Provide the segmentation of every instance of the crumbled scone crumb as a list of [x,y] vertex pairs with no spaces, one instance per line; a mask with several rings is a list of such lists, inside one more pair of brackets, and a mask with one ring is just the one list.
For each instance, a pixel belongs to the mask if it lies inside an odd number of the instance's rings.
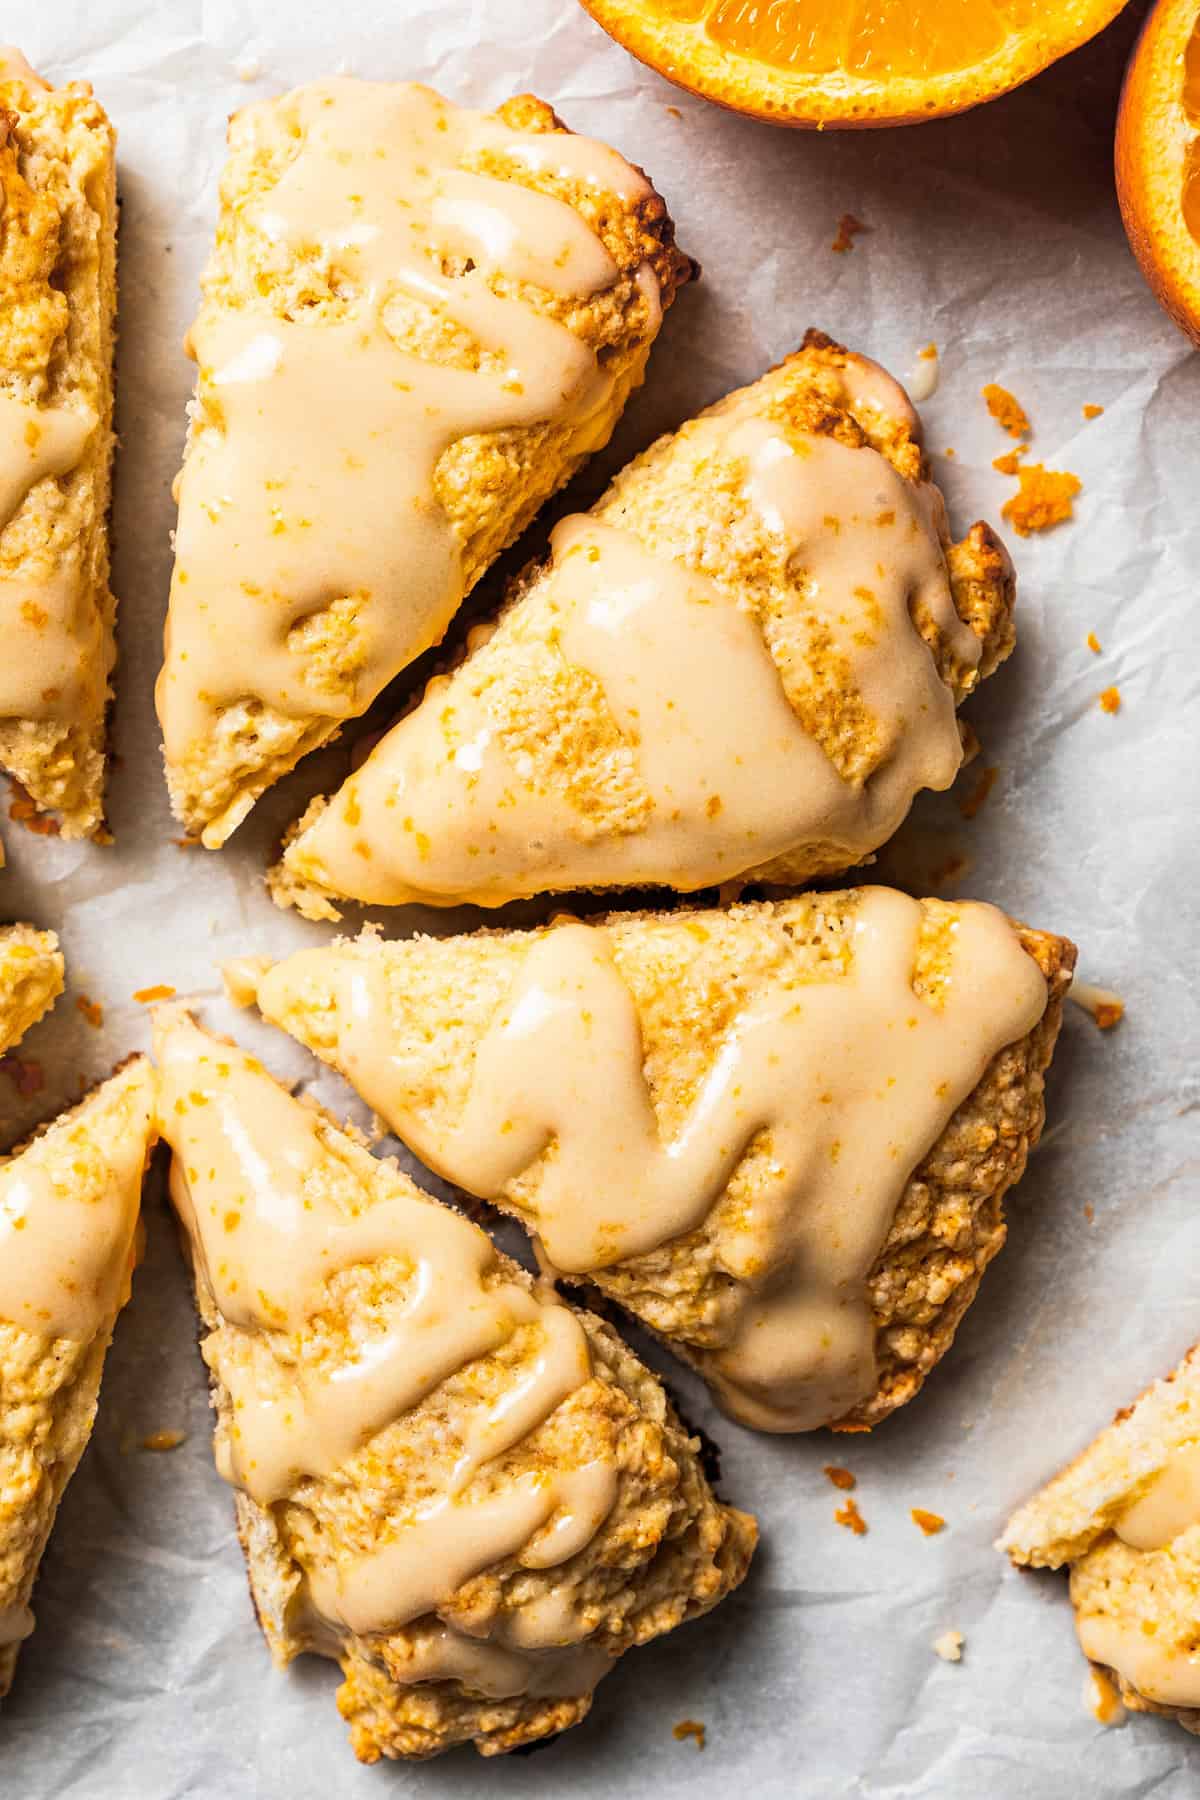
[[859,1536],[867,1534],[868,1528],[867,1524],[861,1515],[855,1501],[851,1498],[846,1501],[844,1506],[835,1511],[834,1517],[836,1522]]
[[1069,998],[1078,1006],[1089,1013],[1100,1030],[1109,1030],[1123,1019],[1125,1009],[1123,1001],[1115,992],[1095,986],[1086,982],[1076,982],[1069,991]]
[[844,213],[838,221],[837,233],[830,248],[836,253],[843,254],[854,248],[854,238],[860,234],[870,231],[871,227],[851,213]]
[[1128,1715],[1117,1688],[1109,1676],[1098,1668],[1092,1668],[1086,1681],[1084,1693],[1085,1705],[1093,1717],[1103,1725],[1116,1728],[1126,1724]]
[[918,355],[921,360],[935,360],[938,356],[938,351],[936,343],[930,342],[918,351]]
[[154,1452],[166,1452],[174,1450],[186,1441],[186,1432],[174,1429],[161,1429],[150,1434],[142,1439],[142,1449]]
[[993,469],[1005,475],[1016,476],[1019,472],[1024,446],[1020,446],[993,459],[992,465]]
[[912,1520],[927,1537],[940,1533],[945,1527],[946,1521],[942,1516],[920,1507],[910,1509],[910,1515]]
[[1079,478],[1069,471],[1051,470],[1041,464],[1021,465],[1017,472],[1020,485],[1019,492],[1003,504],[1002,514],[1022,537],[1049,529],[1073,517],[1073,499],[1080,492],[1082,484]]
[[1101,708],[1105,713],[1114,714],[1121,709],[1122,700],[1119,688],[1114,684],[1101,691],[1099,698]]
[[157,984],[134,991],[132,998],[137,1002],[143,1004],[150,1004],[160,1000],[166,1000],[174,997],[177,991],[174,986],[166,984]]
[[1086,640],[1087,647],[1095,654],[1100,654],[1102,647],[1096,633],[1093,631],[1088,633]]
[[673,1735],[675,1739],[682,1742],[688,1739],[694,1739],[699,1750],[704,1751],[706,1744],[706,1727],[703,1722],[690,1718],[679,1721],[673,1728]]
[[82,994],[77,997],[76,1008],[90,1026],[95,1029],[101,1028],[103,1024],[103,1010],[100,1004],[91,1000],[87,994]]
[[975,817],[985,804],[998,777],[999,767],[994,765],[985,768],[981,771],[970,792],[959,801],[959,809],[963,817],[969,820]]
[[10,777],[11,801],[9,808],[9,817],[36,835],[57,836],[60,832],[60,826],[57,820],[39,811],[37,805],[22,784],[14,777]]
[[982,392],[990,414],[1005,431],[1015,438],[1027,436],[1031,430],[1030,420],[1022,406],[1008,390],[994,383],[984,385]]
[[823,1472],[830,1482],[837,1488],[844,1491],[850,1491],[856,1487],[856,1478],[850,1470],[838,1465],[825,1465]]
[[954,1630],[947,1630],[933,1641],[933,1649],[936,1655],[945,1662],[956,1663],[962,1661],[962,1650],[965,1640],[961,1632]]
[[1082,411],[1083,417],[1087,420],[1092,420],[1102,415],[1105,410],[1103,406],[1091,403],[1083,404]]

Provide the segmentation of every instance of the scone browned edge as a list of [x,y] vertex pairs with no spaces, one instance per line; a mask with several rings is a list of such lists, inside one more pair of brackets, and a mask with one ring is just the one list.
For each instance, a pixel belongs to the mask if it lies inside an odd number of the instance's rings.
[[994,1056],[981,1081],[954,1114],[940,1138],[909,1179],[888,1236],[868,1279],[876,1329],[877,1387],[873,1396],[839,1420],[834,1430],[867,1430],[912,1398],[949,1347],[987,1266],[1006,1241],[1003,1196],[1020,1178],[1044,1127],[1044,1077],[1052,1058],[1077,956],[1076,946],[1065,938],[1013,922],[1021,944],[1047,979],[1047,1008],[1035,1028]]
[[[38,809],[57,813],[62,836],[107,839],[104,811],[116,606],[108,581],[116,292],[116,133],[87,82],[44,91],[37,76],[0,65],[0,82],[6,83],[0,109],[0,203],[27,229],[0,231],[0,289],[8,289],[12,311],[0,310],[0,382],[6,371],[46,376],[46,402],[84,398],[98,418],[79,465],[55,481],[56,497],[43,522],[47,534],[64,530],[80,548],[81,604],[100,620],[103,697],[95,716],[64,721],[0,719],[0,766],[24,786]],[[21,517],[36,525],[28,502]],[[59,322],[61,301],[65,300],[65,325]]]

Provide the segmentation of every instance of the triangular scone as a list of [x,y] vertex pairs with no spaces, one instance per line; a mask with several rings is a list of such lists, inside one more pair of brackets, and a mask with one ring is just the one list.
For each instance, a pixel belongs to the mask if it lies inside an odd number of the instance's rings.
[[659,1383],[598,1319],[572,1311],[497,1251],[484,1233],[276,1084],[257,1061],[172,1010],[157,1021],[164,1133],[174,1151],[170,1190],[191,1250],[214,1390],[217,1467],[237,1488],[237,1514],[258,1616],[279,1665],[307,1649],[337,1658],[346,1677],[338,1698],[359,1758],[426,1757],[469,1739],[489,1755],[562,1729],[586,1715],[595,1685],[618,1654],[713,1606],[743,1578],[757,1535],[752,1518],[718,1503]]
[[665,206],[643,174],[606,146],[569,133],[544,103],[525,95],[486,115],[457,108],[423,86],[334,79],[246,108],[232,118],[217,237],[188,347],[200,366],[196,401],[180,485],[176,557],[158,698],[171,800],[179,818],[211,848],[224,842],[267,787],[369,705],[389,681],[442,636],[461,600],[546,500],[607,438],[645,367],[664,309],[692,268],[675,247]]
[[886,888],[870,888],[711,911],[616,915],[598,924],[387,943],[374,936],[302,952],[275,966],[234,965],[234,990],[344,1073],[391,1128],[442,1176],[514,1213],[538,1238],[548,1265],[620,1302],[695,1364],[734,1417],[768,1430],[871,1425],[911,1397],[948,1346],[988,1262],[1003,1242],[1002,1195],[1020,1175],[1043,1122],[1043,1073],[1051,1057],[1075,951],[1065,940],[1015,926],[990,906],[913,900]]
[[112,448],[112,372],[116,291],[115,133],[87,83],[48,88],[16,52],[0,48],[0,622],[5,648],[0,674],[0,766],[23,784],[38,808],[57,811],[63,836],[95,835],[103,826],[106,738],[116,603],[109,589],[108,521]]
[[0,1166],[0,1696],[10,1685],[20,1643],[34,1627],[29,1600],[59,1502],[91,1435],[104,1361],[117,1315],[128,1298],[135,1257],[142,1176],[155,1138],[155,1078],[149,1060],[138,1056]]
[[1009,1521],[999,1545],[1018,1565],[1070,1569],[1070,1593],[1081,1647],[1092,1662],[1115,1676],[1123,1703],[1131,1710],[1166,1714],[1200,1735],[1200,1346],[1195,1346],[1171,1375],[1153,1385]]
[[65,966],[56,935],[50,931],[40,931],[27,924],[15,924],[0,928],[0,1055],[18,1044],[26,1032],[43,1017],[63,990]]
[[1012,648],[1013,573],[1003,548],[982,523],[954,545],[920,445],[919,421],[901,388],[877,366],[810,331],[802,351],[656,444],[619,474],[592,511],[558,524],[549,561],[521,576],[497,627],[392,730],[331,800],[313,802],[271,880],[276,899],[314,916],[337,917],[334,901],[494,905],[535,892],[659,885],[690,891],[750,873],[789,883],[858,865],[895,831],[919,789],[949,787],[964,755],[955,706]]

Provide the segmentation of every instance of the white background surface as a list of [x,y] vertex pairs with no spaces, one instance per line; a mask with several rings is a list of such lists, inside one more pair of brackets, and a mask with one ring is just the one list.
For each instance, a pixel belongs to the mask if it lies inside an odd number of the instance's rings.
[[[884,134],[788,134],[742,120],[675,92],[607,41],[571,0],[310,0],[309,5],[51,0],[21,12],[24,49],[54,79],[90,77],[121,132],[122,237],[115,585],[123,600],[112,849],[71,848],[9,826],[0,909],[61,931],[73,985],[25,1049],[44,1063],[48,1086],[20,1119],[0,1076],[4,1137],[62,1104],[145,1037],[133,990],[156,981],[214,996],[222,956],[289,949],[324,934],[272,909],[259,880],[282,825],[347,769],[347,749],[327,751],[272,796],[221,855],[178,850],[161,783],[151,695],[169,575],[170,496],[192,372],[179,351],[214,214],[225,115],[242,102],[331,71],[430,81],[456,100],[487,106],[529,87],[648,167],[705,274],[671,312],[644,391],[574,497],[587,504],[609,468],[733,384],[753,377],[816,323],[905,373],[930,338],[942,348],[942,387],[923,411],[957,525],[997,514],[1013,485],[989,466],[1009,446],[978,398],[989,379],[1011,386],[1034,418],[1034,456],[1083,477],[1076,522],[1040,540],[1018,541],[1020,648],[969,713],[1001,775],[991,802],[967,825],[951,796],[918,807],[908,867],[969,855],[962,888],[1081,942],[1081,973],[1123,993],[1127,1022],[1106,1038],[1072,1009],[1051,1082],[1051,1132],[1009,1208],[1011,1236],[951,1354],[917,1402],[870,1438],[767,1440],[715,1419],[693,1379],[673,1376],[689,1410],[723,1445],[725,1493],[761,1514],[764,1544],[746,1587],[714,1617],[625,1660],[601,1688],[589,1723],[533,1756],[484,1763],[466,1750],[426,1767],[357,1768],[333,1704],[334,1669],[313,1659],[276,1675],[252,1619],[226,1491],[211,1469],[205,1388],[188,1292],[156,1182],[148,1192],[149,1251],[111,1353],[96,1436],[64,1505],[35,1600],[39,1623],[0,1721],[0,1794],[34,1800],[375,1796],[843,1795],[932,1796],[1192,1795],[1200,1778],[1200,1745],[1166,1722],[1144,1718],[1107,1733],[1088,1714],[1063,1580],[1014,1575],[989,1546],[1007,1512],[1199,1334],[1196,931],[1198,412],[1200,361],[1157,309],[1126,249],[1109,176],[1115,94],[1137,7],[1099,42],[1012,97],[957,120]],[[839,1530],[823,1462],[852,1467],[869,1536]],[[294,1045],[243,1018],[236,1029],[290,1077],[312,1074]],[[872,226],[847,256],[830,253],[839,214],[850,210]],[[135,1448],[145,1433],[175,1426],[190,1435],[169,1457]],[[966,1633],[964,1662],[945,1666],[930,1644],[948,1626]],[[909,1521],[913,1504],[945,1514],[949,1529],[927,1541]],[[671,1738],[683,1716],[707,1722],[707,1750]],[[1116,718],[1098,711],[1097,690],[1115,680],[1125,700]],[[80,991],[103,1003],[102,1033],[73,1009]],[[321,1091],[346,1112],[346,1093],[328,1076]],[[261,79],[238,81],[241,58],[257,58]],[[203,1016],[231,1024],[214,997]]]

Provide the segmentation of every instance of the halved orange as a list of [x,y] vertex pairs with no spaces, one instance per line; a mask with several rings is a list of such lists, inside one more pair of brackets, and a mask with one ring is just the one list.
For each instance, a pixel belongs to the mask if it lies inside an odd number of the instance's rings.
[[1099,32],[1119,13],[1126,0],[581,0],[593,17],[628,50],[678,85],[741,112],[780,124],[818,128],[876,126],[913,122],[957,112],[1008,92]]
[[1118,194],[1129,241],[1154,292],[1175,321],[1200,344],[1200,0],[1159,0],[1144,27],[1128,69],[1119,112],[1115,156]]

